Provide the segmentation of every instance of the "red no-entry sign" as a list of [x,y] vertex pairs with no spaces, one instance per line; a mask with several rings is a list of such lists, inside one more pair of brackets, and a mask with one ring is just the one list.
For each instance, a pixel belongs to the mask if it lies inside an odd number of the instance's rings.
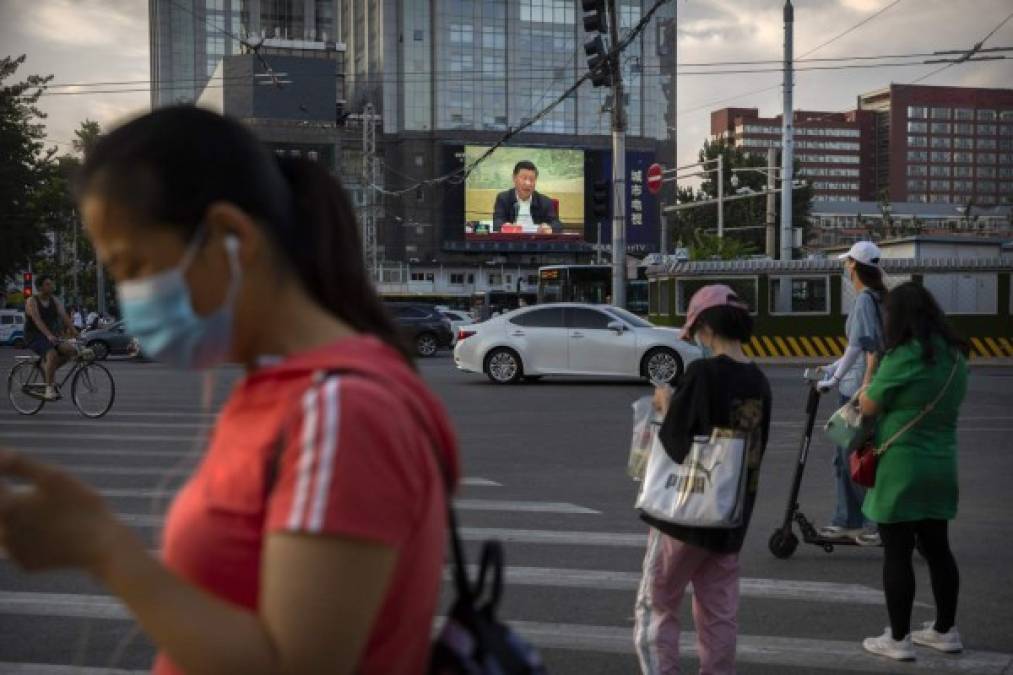
[[646,183],[648,190],[651,194],[658,194],[662,185],[662,176],[663,170],[661,165],[657,163],[652,163],[647,170]]

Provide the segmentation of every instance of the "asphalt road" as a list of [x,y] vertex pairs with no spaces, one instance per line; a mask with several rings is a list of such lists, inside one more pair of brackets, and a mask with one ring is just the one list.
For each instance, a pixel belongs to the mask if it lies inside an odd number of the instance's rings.
[[[630,403],[650,390],[638,382],[555,380],[510,387],[494,386],[482,377],[457,373],[447,354],[420,364],[420,370],[451,411],[460,436],[466,477],[458,505],[472,558],[481,539],[496,536],[506,541],[508,584],[500,613],[540,646],[552,674],[637,673],[632,647],[633,602],[647,533],[632,509],[635,487],[624,475],[631,420]],[[921,652],[915,665],[899,664],[863,654],[859,639],[881,632],[887,621],[881,594],[881,550],[846,547],[829,554],[805,544],[788,560],[776,560],[767,550],[767,537],[782,518],[802,427],[804,391],[797,366],[765,366],[775,397],[773,434],[763,465],[759,500],[742,556],[739,673],[881,672],[900,673],[1013,673],[1013,590],[1010,583],[1013,519],[1009,485],[1013,470],[1013,368],[974,368],[960,426],[961,509],[951,535],[962,578],[958,623],[968,649],[960,658]],[[67,400],[48,406],[36,417],[22,418],[0,400],[0,443],[66,466],[110,495],[110,503],[156,545],[157,525],[167,499],[151,495],[177,487],[199,456],[203,436],[238,372],[225,370],[208,377],[176,373],[157,364],[109,362],[117,383],[117,402],[109,416],[96,422],[79,417]],[[149,665],[153,649],[115,600],[80,574],[67,572],[27,576],[0,559],[0,673],[134,673]],[[802,510],[820,526],[834,506],[829,446],[817,433],[802,490]],[[915,623],[933,618],[926,567],[919,559]],[[685,662],[695,668],[691,613],[688,600],[683,612]],[[7,373],[16,352],[0,348],[0,373]],[[827,400],[819,415],[823,420],[832,410]]]

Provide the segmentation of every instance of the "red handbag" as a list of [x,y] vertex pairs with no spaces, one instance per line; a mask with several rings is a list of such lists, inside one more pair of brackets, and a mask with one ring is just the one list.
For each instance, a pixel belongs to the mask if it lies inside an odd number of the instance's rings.
[[863,487],[872,488],[875,483],[878,454],[870,441],[851,452],[849,459],[849,465],[852,482]]
[[921,412],[902,427],[877,450],[874,446],[872,440],[867,442],[852,452],[849,456],[849,465],[851,480],[857,485],[868,488],[874,487],[879,456],[884,453],[897,439],[915,425],[939,403],[953,379],[961,360],[954,358],[954,362],[947,380],[944,386],[939,392],[934,400],[923,408]]

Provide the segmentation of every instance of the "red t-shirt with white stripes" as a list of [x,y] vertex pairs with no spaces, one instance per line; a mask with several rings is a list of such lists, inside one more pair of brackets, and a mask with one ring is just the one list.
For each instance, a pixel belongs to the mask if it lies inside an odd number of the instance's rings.
[[[456,442],[444,409],[416,375],[394,351],[373,338],[355,336],[251,374],[237,386],[218,419],[206,457],[194,476],[178,495],[166,520],[163,551],[166,564],[187,580],[228,601],[256,612],[264,537],[278,531],[359,538],[391,546],[398,554],[395,569],[357,672],[365,674],[422,673],[425,668],[445,548],[446,532],[445,489],[435,447],[456,481],[457,469]],[[153,672],[162,675],[179,672],[164,655],[159,655]],[[340,605],[335,607],[335,622],[341,622]]]

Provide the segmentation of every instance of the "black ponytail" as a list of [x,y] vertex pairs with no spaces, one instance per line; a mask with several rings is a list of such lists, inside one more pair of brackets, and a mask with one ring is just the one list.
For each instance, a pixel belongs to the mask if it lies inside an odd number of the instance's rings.
[[363,261],[361,240],[354,213],[347,197],[338,180],[316,163],[305,159],[279,158],[278,163],[292,193],[293,213],[302,242],[289,252],[295,271],[306,290],[316,302],[356,330],[376,336],[395,348],[411,363],[411,356],[398,330],[376,294]]
[[869,265],[853,260],[856,275],[863,285],[878,292],[883,299],[887,294],[887,289],[884,283],[881,268],[873,265]]
[[78,194],[96,193],[126,208],[143,223],[160,223],[178,228],[183,239],[190,239],[199,227],[209,206],[218,200],[234,204],[254,219],[282,252],[279,258],[318,304],[357,331],[373,335],[386,342],[411,362],[411,355],[368,278],[355,216],[347,197],[337,180],[312,161],[289,159],[277,160],[249,130],[236,121],[191,105],[157,109],[113,130],[95,145],[78,176]]

